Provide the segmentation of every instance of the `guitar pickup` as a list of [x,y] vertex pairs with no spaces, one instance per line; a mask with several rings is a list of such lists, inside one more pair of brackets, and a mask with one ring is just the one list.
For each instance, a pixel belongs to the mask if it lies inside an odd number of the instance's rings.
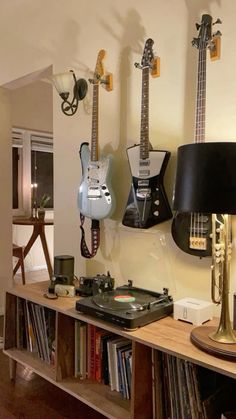
[[200,250],[206,250],[207,248],[207,242],[206,238],[200,237],[196,237],[190,237],[189,242],[189,246],[191,249]]
[[150,160],[140,160],[139,162],[140,166],[149,166],[150,164]]
[[148,187],[149,185],[149,181],[147,180],[138,180],[138,186],[141,187]]
[[101,196],[100,189],[95,187],[94,188],[90,188],[88,189],[88,193],[87,197],[90,199],[96,199],[101,198]]
[[143,169],[139,170],[139,176],[141,177],[144,176],[142,177],[146,177],[150,176],[150,170],[141,170]]

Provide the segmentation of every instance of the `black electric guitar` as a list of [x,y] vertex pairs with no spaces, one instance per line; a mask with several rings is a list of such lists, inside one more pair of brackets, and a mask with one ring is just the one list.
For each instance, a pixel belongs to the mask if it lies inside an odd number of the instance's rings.
[[122,222],[125,226],[137,228],[147,228],[164,221],[172,218],[172,212],[163,185],[163,179],[166,167],[170,156],[170,152],[159,150],[153,150],[149,140],[149,73],[154,77],[159,76],[159,58],[154,56],[152,48],[154,43],[152,39],[148,39],[145,44],[141,65],[136,63],[135,66],[142,70],[142,87],[140,144],[127,149],[127,153],[132,177],[132,183],[125,212],[123,218]]
[[[180,249],[189,254],[200,257],[211,256],[212,251],[211,234],[212,231],[211,214],[196,213],[179,213],[177,212],[174,217],[172,224],[172,235],[175,242]],[[196,26],[199,31],[199,36],[192,41],[192,45],[197,47],[199,51],[198,62],[197,85],[196,121],[195,128],[195,142],[198,143],[205,142],[205,115],[206,93],[206,70],[207,48],[211,49],[210,50],[211,59],[215,59],[219,58],[219,47],[220,33],[219,31],[212,36],[212,17],[207,14],[203,14],[201,24]],[[214,23],[221,23],[219,19]]]

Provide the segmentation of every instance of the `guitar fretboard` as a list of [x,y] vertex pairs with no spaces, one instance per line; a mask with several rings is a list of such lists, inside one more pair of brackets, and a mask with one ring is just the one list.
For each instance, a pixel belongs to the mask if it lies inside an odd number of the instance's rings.
[[199,47],[198,73],[197,86],[197,94],[196,113],[195,136],[195,142],[199,143],[200,142],[205,142],[205,120],[206,98],[206,42],[202,42]]
[[149,67],[147,67],[142,69],[142,89],[141,110],[141,120],[140,141],[140,159],[145,159],[149,157]]
[[93,98],[92,117],[92,128],[91,147],[91,161],[98,161],[98,112],[99,92],[99,83],[95,83],[93,86]]

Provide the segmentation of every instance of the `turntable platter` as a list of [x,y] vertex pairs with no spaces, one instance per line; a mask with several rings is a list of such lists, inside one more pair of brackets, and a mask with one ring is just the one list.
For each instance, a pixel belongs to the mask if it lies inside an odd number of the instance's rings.
[[134,310],[135,311],[141,311],[146,309],[147,305],[157,300],[158,299],[149,295],[151,294],[146,294],[130,290],[126,290],[115,290],[108,292],[95,295],[92,299],[95,304],[101,308],[117,311],[129,310],[130,311]]

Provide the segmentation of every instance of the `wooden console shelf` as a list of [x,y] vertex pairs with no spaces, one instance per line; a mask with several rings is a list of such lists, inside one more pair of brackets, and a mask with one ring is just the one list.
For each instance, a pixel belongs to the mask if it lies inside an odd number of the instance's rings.
[[[43,297],[48,288],[49,282],[39,282],[39,283],[15,286],[6,293],[6,306],[4,336],[4,353],[11,359],[11,373],[13,379],[17,362],[32,369],[36,373],[102,414],[107,418],[126,419],[148,419],[153,417],[152,408],[152,349],[157,350],[191,362],[229,377],[236,379],[236,363],[214,357],[197,349],[190,341],[190,332],[194,326],[175,320],[170,316],[131,332],[123,330],[111,324],[80,313],[75,310],[75,302],[80,297],[70,298],[60,297],[54,301]],[[132,383],[131,400],[123,399],[117,391],[111,391],[109,386],[98,383],[92,380],[80,380],[73,377],[74,349],[74,325],[75,319],[91,324],[113,333],[131,340],[133,353],[132,364]],[[56,361],[53,367],[26,350],[17,349],[16,325],[17,298],[23,299],[55,311],[56,321]],[[213,320],[207,324],[214,324]]]

